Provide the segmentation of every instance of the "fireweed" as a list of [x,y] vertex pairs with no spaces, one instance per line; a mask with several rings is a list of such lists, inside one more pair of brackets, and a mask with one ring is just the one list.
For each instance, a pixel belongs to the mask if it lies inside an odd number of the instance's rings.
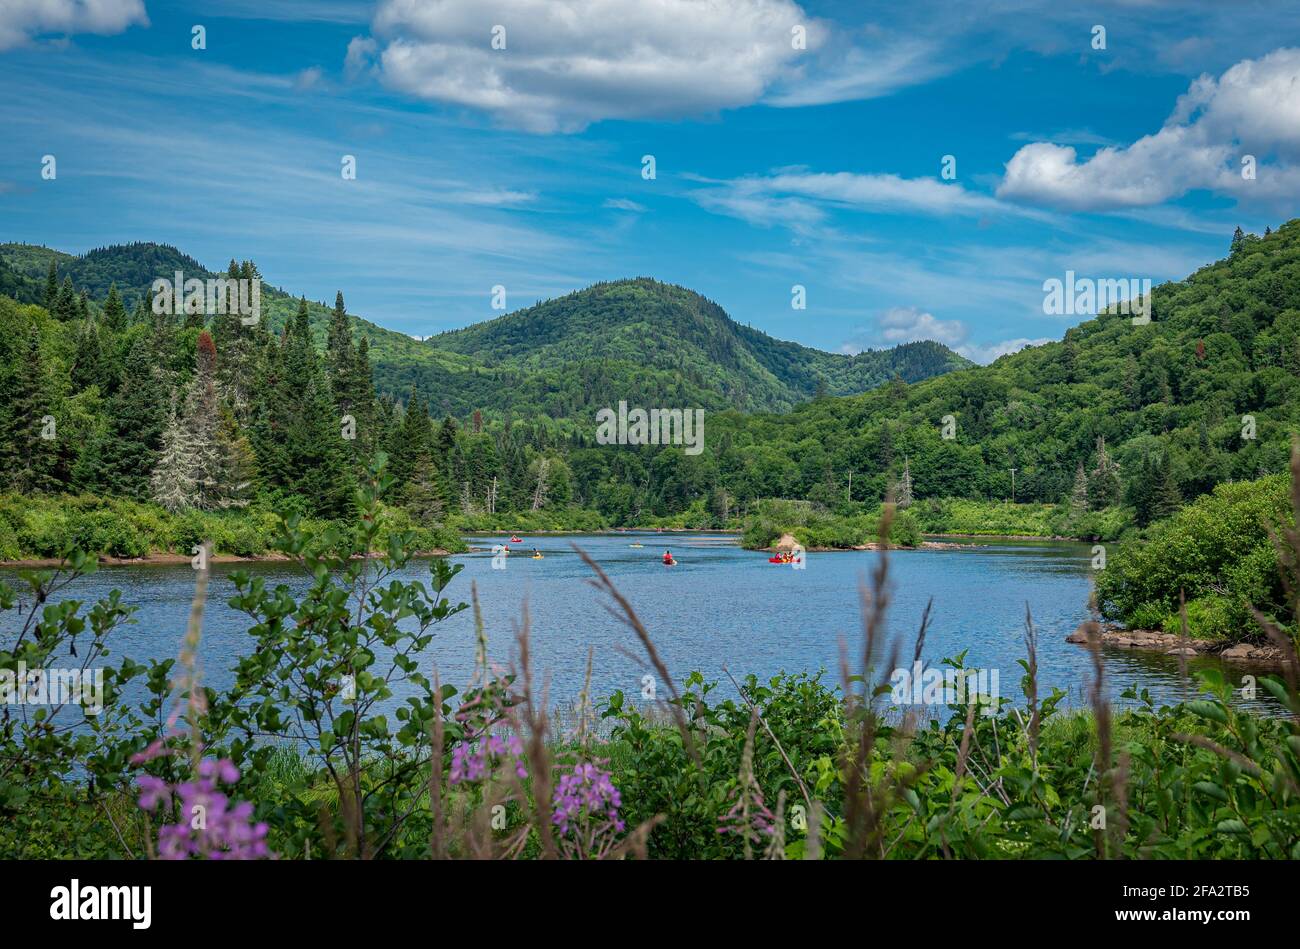
[[516,735],[504,736],[493,734],[484,741],[457,745],[452,751],[449,780],[451,784],[479,781],[505,767],[512,767],[516,776],[522,780],[528,776],[523,757],[524,750],[522,740]]
[[615,844],[617,835],[625,831],[625,823],[618,812],[622,802],[618,788],[612,783],[612,775],[591,762],[576,765],[559,779],[554,796],[552,822],[559,832],[561,849],[572,856],[602,856]]
[[268,826],[265,822],[252,822],[254,807],[250,802],[233,803],[218,788],[218,784],[234,785],[241,774],[230,759],[206,759],[199,763],[197,779],[172,785],[157,777],[143,774],[138,780],[141,793],[137,802],[142,810],[164,814],[176,807],[181,815],[181,822],[163,824],[159,829],[157,846],[159,859],[180,860],[195,858],[238,860],[273,858],[266,843]]

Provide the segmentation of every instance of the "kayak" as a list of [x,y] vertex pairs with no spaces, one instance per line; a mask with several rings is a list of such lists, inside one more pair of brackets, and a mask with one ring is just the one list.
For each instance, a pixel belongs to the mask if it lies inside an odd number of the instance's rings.
[[511,543],[522,543],[522,539],[514,536],[512,536],[510,540]]
[[663,565],[668,566],[673,566],[678,563],[674,560],[670,560],[668,561],[663,561]]
[[539,554],[536,554],[532,555],[531,559],[544,559],[544,555]]
[[642,548],[645,546],[642,544],[636,543],[628,545],[631,548]]

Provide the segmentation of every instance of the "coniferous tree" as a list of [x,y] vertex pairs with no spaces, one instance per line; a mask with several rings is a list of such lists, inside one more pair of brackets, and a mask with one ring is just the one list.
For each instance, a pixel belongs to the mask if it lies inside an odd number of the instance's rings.
[[173,414],[164,433],[162,449],[150,483],[154,499],[169,509],[188,507],[210,510],[245,504],[249,482],[235,480],[244,476],[249,461],[241,456],[236,437],[231,429],[224,428],[217,382],[216,349],[210,334],[205,331],[200,334],[196,348],[196,369],[187,391],[182,410]]
[[51,257],[47,275],[47,279],[43,299],[43,304],[47,311],[53,313],[58,298],[59,288],[56,258]]
[[81,323],[77,338],[77,345],[70,374],[72,383],[77,390],[84,390],[92,386],[97,386],[101,394],[106,394],[109,387],[107,383],[105,359],[98,327],[93,319],[86,319]]
[[56,296],[52,313],[59,321],[68,322],[76,318],[77,312],[77,295],[73,287],[70,276],[65,278]]
[[1236,256],[1241,250],[1245,243],[1245,236],[1242,229],[1239,225],[1235,230],[1231,243],[1229,252],[1230,256]]
[[109,292],[104,304],[103,325],[107,330],[113,333],[120,333],[125,330],[127,322],[127,315],[123,304],[114,281],[110,286]]
[[1166,458],[1160,466],[1159,475],[1152,502],[1151,512],[1152,520],[1160,520],[1170,516],[1178,511],[1182,505],[1183,500],[1172,471],[1172,466]]
[[146,500],[150,492],[150,475],[157,463],[165,423],[166,389],[162,383],[162,372],[154,363],[153,355],[141,344],[130,350],[120,383],[108,407],[108,429],[95,446],[96,464],[91,476],[96,486],[108,493]]
[[178,411],[173,397],[167,422],[161,438],[161,447],[150,478],[150,495],[153,501],[170,511],[176,511],[191,506],[195,493],[191,461],[192,449],[184,419]]
[[1120,498],[1122,488],[1118,467],[1106,449],[1104,437],[1099,437],[1097,441],[1097,462],[1088,479],[1088,496],[1092,509],[1099,510],[1117,504]]
[[1083,462],[1079,461],[1070,498],[1070,505],[1071,513],[1074,517],[1078,517],[1088,510],[1088,483],[1084,468]]
[[[34,325],[29,327],[25,344],[19,349],[20,357],[8,376],[0,381],[0,475],[12,489],[21,492],[46,492],[59,490],[58,466],[59,462],[57,418],[42,356],[38,330]],[[48,432],[53,438],[44,437]]]

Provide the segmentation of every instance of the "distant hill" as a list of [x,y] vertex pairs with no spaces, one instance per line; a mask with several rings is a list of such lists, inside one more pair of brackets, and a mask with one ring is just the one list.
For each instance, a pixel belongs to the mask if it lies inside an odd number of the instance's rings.
[[[605,283],[421,342],[353,315],[356,331],[368,337],[377,390],[402,400],[417,385],[436,411],[463,417],[478,408],[493,416],[572,418],[624,399],[634,404],[696,406],[712,410],[785,411],[820,394],[849,395],[864,392],[897,377],[911,383],[972,364],[938,342],[918,342],[852,356],[825,352],[777,339],[732,320],[720,306],[685,288],[643,278]],[[28,303],[41,301],[51,257],[57,260],[60,282],[66,277],[100,303],[113,283],[131,310],[156,278],[178,271],[202,279],[218,275],[172,246],[143,242],[95,249],[79,257],[28,244],[0,244],[0,292]],[[298,298],[267,283],[263,293],[263,316],[272,331],[278,331],[296,308]],[[308,302],[313,337],[323,348],[331,302]]]
[[[780,416],[756,415],[716,421],[736,428],[711,439],[711,445],[754,444],[793,461],[784,479],[789,497],[807,497],[815,490],[843,498],[851,471],[854,498],[878,499],[907,472],[913,498],[963,497],[1009,500],[1014,469],[1016,500],[1055,503],[1071,497],[1080,509],[1124,501],[1138,511],[1139,523],[1180,499],[1188,501],[1225,482],[1286,471],[1291,434],[1300,432],[1300,218],[1264,236],[1246,234],[1234,241],[1228,256],[1186,277],[1153,288],[1151,323],[1135,326],[1130,315],[1107,312],[1067,329],[1063,339],[1004,356],[992,364],[943,375],[908,387],[889,386],[851,398],[816,400]],[[951,438],[943,437],[943,418],[951,416]]]
[[485,322],[430,338],[431,347],[466,355],[493,369],[521,373],[562,373],[607,390],[594,400],[606,405],[621,392],[639,390],[649,397],[653,380],[682,399],[711,408],[785,410],[818,394],[845,395],[867,391],[897,376],[910,383],[973,364],[936,342],[921,342],[852,356],[829,353],[778,339],[733,321],[721,307],[689,289],[644,278],[603,283]]

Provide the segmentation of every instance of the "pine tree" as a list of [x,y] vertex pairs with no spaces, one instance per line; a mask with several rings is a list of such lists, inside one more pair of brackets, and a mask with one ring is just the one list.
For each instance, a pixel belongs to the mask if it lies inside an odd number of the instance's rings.
[[183,417],[177,412],[174,395],[170,411],[162,437],[160,450],[150,478],[150,496],[157,503],[168,510],[175,511],[191,506],[196,491],[191,472],[190,458],[192,451]]
[[1082,460],[1078,465],[1070,499],[1070,507],[1072,516],[1077,517],[1083,514],[1088,508],[1088,484]]
[[1159,476],[1151,506],[1151,520],[1160,520],[1170,516],[1175,513],[1181,508],[1183,500],[1172,471],[1172,466],[1167,459],[1160,465]]
[[410,513],[416,522],[424,526],[437,526],[441,524],[443,512],[443,488],[439,481],[437,471],[430,457],[426,453],[417,460],[411,476],[403,490],[403,507]]
[[202,331],[196,347],[196,369],[187,391],[182,410],[173,414],[163,435],[163,445],[151,481],[152,495],[157,502],[173,510],[186,507],[210,510],[242,505],[251,479],[251,453],[238,437],[233,427],[233,420],[228,424],[223,420],[218,392],[216,347],[209,333]]
[[[22,356],[9,374],[0,378],[0,478],[18,493],[56,491],[61,487],[58,475],[59,460],[57,418],[50,389],[47,383],[38,330],[34,324],[28,330]],[[53,439],[45,438],[50,420],[54,420]]]
[[43,304],[47,311],[53,313],[58,298],[59,286],[57,267],[57,261],[56,257],[51,257],[47,274],[47,279],[43,299]]
[[106,329],[114,333],[119,333],[126,329],[127,321],[127,314],[114,282],[110,286],[109,292],[104,305],[103,324]]
[[903,474],[898,484],[896,493],[897,505],[900,509],[906,508],[913,503],[913,482],[910,473],[910,460],[905,457]]
[[121,380],[108,407],[108,429],[95,446],[96,462],[91,478],[96,485],[107,493],[145,500],[150,496],[150,472],[154,470],[162,443],[163,429],[168,420],[165,414],[165,388],[161,381],[162,373],[154,364],[153,356],[146,347],[138,346],[129,351]]
[[327,349],[327,367],[331,383],[334,387],[337,399],[341,399],[339,406],[341,412],[347,413],[351,394],[347,391],[345,383],[351,371],[354,358],[354,349],[343,297],[341,291],[336,293],[336,299],[328,330]]
[[1099,437],[1097,441],[1097,463],[1088,479],[1088,494],[1092,509],[1098,510],[1117,504],[1120,498],[1122,489],[1118,466],[1113,460],[1106,449],[1104,437]]
[[1234,232],[1230,247],[1229,255],[1234,256],[1238,254],[1244,246],[1245,242],[1245,236],[1242,229],[1239,225]]
[[70,278],[66,276],[56,296],[52,314],[60,321],[69,322],[75,319],[77,314],[77,295]]
[[101,394],[106,394],[108,388],[104,355],[98,328],[94,320],[88,319],[81,323],[77,339],[77,345],[70,373],[71,380],[75,388],[82,391],[96,385]]

